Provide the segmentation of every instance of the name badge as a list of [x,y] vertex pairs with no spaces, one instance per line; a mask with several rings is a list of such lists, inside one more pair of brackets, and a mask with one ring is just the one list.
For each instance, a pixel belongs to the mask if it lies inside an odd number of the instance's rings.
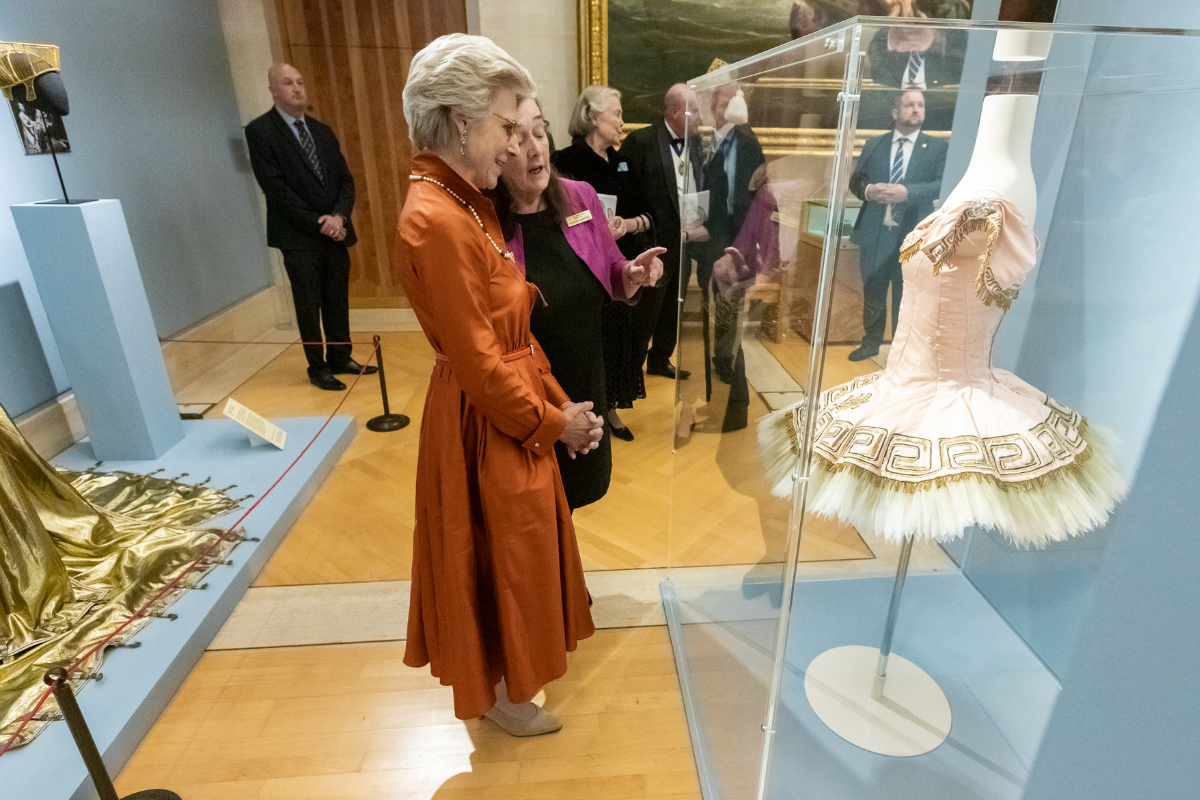
[[572,227],[592,219],[592,214],[589,209],[568,217],[566,220],[568,227]]

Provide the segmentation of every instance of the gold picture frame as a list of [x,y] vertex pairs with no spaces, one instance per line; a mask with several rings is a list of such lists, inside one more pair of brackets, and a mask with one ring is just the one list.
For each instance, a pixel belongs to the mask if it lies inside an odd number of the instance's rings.
[[579,92],[590,85],[608,86],[608,0],[577,0],[578,24]]

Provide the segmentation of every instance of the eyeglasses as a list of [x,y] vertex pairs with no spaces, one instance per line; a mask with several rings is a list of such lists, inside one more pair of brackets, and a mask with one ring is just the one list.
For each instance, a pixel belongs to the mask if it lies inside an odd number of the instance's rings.
[[493,115],[503,120],[505,123],[504,127],[506,135],[510,140],[515,135],[518,124],[519,123],[495,112],[492,112]]

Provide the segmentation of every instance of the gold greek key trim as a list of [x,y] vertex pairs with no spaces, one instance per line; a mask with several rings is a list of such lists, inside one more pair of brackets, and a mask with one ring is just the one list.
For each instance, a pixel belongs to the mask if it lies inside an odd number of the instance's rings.
[[577,28],[578,32],[579,84],[579,92],[590,85],[608,86],[608,7],[607,0],[578,0]]
[[[814,452],[814,469],[830,474],[834,474],[847,471],[852,473],[856,479],[883,490],[912,494],[942,488],[953,482],[971,480],[981,483],[990,483],[1004,491],[1019,492],[1039,491],[1050,485],[1079,476],[1094,450],[1085,444],[1085,448],[1075,456],[1074,460],[1039,476],[1011,481],[1003,480],[988,472],[970,470],[919,481],[900,480],[879,475],[853,462],[845,461],[834,463],[825,454]],[[1086,420],[1079,428],[1081,436],[1086,429]]]

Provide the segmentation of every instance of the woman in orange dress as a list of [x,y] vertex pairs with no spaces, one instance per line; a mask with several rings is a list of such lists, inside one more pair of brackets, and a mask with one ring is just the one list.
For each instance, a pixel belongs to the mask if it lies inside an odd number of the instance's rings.
[[409,192],[399,220],[395,272],[437,357],[425,402],[418,460],[412,584],[405,663],[416,668],[427,664],[444,685],[453,686],[457,718],[487,716],[513,735],[535,735],[560,729],[561,721],[531,701],[544,685],[566,673],[566,653],[594,631],[575,533],[554,453],[555,441],[562,441],[576,457],[586,458],[602,437],[602,420],[590,412],[591,403],[572,403],[551,375],[549,364],[530,331],[530,313],[540,294],[516,270],[492,205],[482,192],[494,189],[505,160],[516,152],[514,133],[518,102],[535,91],[528,72],[487,38],[454,34],[437,39],[414,57],[403,96],[405,114],[418,155],[413,159]]

